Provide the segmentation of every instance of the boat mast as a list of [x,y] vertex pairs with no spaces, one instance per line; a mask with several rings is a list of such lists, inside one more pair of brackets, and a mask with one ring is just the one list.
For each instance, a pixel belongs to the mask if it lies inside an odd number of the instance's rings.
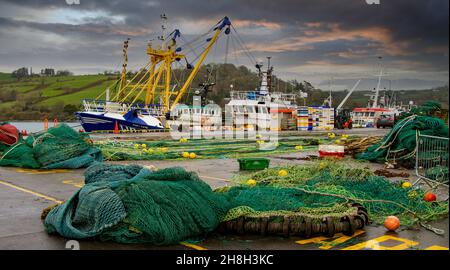
[[374,100],[373,101],[372,108],[376,108],[378,105],[379,92],[381,83],[381,79],[383,75],[383,68],[381,62],[382,57],[381,56],[377,58],[380,60],[379,64],[380,68],[380,72],[378,76],[378,80],[377,85],[375,92]]
[[329,85],[329,91],[328,104],[331,109],[332,107],[332,95],[333,81],[333,77],[331,77]]
[[271,57],[269,56],[267,57],[268,61],[267,74],[267,78],[268,92],[271,93],[272,91],[272,78],[273,68],[270,64]]
[[[124,41],[123,50],[123,63],[122,67],[120,83],[119,94],[119,98],[122,99],[124,94],[124,91],[121,90],[126,86],[127,68],[127,60],[128,62],[127,52],[130,38],[128,38]],[[109,92],[108,94],[108,100],[109,98]]]
[[162,96],[164,108],[164,112],[168,111],[170,93],[171,91],[170,83],[171,75],[171,66],[172,62],[180,60],[186,56],[178,53],[179,50],[175,47],[177,38],[181,35],[178,29],[175,30],[167,36],[166,33],[166,28],[167,16],[163,13],[160,17],[162,22],[161,25],[162,35],[157,37],[160,42],[155,48],[150,41],[147,47],[147,53],[150,57],[149,79],[146,86],[145,107],[152,103],[155,97],[155,93],[163,76],[165,77],[162,88],[163,92]]
[[[198,61],[192,72],[191,72],[184,85],[179,89],[178,93],[173,102],[170,106],[170,111],[172,111],[178,103],[181,98],[185,93],[188,88],[191,84],[194,78],[198,72],[202,63],[203,63],[211,48],[214,45],[223,29],[227,26],[226,35],[230,30],[231,22],[228,17],[224,17],[221,21],[219,26],[216,27],[215,30],[214,36],[212,38],[208,39],[209,43],[203,52],[200,56]],[[168,109],[167,112],[169,111]]]
[[[119,102],[124,102],[129,98],[134,98],[129,106],[137,102],[139,97],[145,92],[145,106],[147,107],[154,100],[156,90],[161,89],[160,95],[162,108],[161,113],[167,113],[173,110],[192,83],[208,53],[217,40],[223,29],[225,29],[225,34],[229,35],[231,23],[228,17],[224,17],[215,27],[211,32],[214,32],[213,37],[207,39],[208,44],[200,56],[194,68],[187,62],[187,69],[193,69],[186,81],[178,91],[174,91],[176,85],[171,87],[170,83],[171,79],[171,64],[176,61],[186,60],[185,54],[181,54],[182,48],[177,46],[177,38],[181,36],[180,30],[176,29],[169,34],[164,34],[166,29],[165,22],[168,19],[164,13],[161,17],[163,21],[162,28],[163,35],[158,37],[159,43],[156,47],[149,41],[146,51],[150,58],[147,64],[128,81],[126,79],[126,67],[127,57],[126,53],[128,46],[128,39],[124,44],[124,62],[121,79],[121,86],[119,91],[113,99]],[[172,94],[176,95],[171,105],[169,100]],[[125,95],[123,90],[128,87],[132,87]]]

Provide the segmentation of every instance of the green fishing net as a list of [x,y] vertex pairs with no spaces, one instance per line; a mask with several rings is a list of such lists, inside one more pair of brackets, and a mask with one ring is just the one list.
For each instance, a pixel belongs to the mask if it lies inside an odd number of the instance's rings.
[[403,112],[397,117],[396,121],[399,121],[403,119],[413,115],[428,116],[433,116],[437,113],[441,111],[442,107],[440,103],[436,101],[428,100],[430,101],[426,101],[421,105],[417,107],[413,108],[409,111],[407,112]]
[[[209,186],[198,178],[196,174],[177,167],[152,172],[148,169],[134,165],[110,165],[102,163],[96,163],[86,170],[86,185],[67,202],[51,210],[47,216],[44,223],[49,233],[57,232],[64,236],[78,239],[96,236],[105,241],[110,240],[122,243],[148,243],[156,245],[168,245],[195,236],[203,236],[215,229],[229,208],[229,204],[224,196],[213,192]],[[76,220],[84,222],[75,222],[75,216],[82,216]],[[100,202],[111,202],[106,205]],[[80,208],[83,213],[79,215]],[[78,200],[78,205],[73,202]],[[85,222],[90,222],[88,227]]]
[[267,138],[263,138],[254,140],[244,139],[239,140],[225,139],[194,139],[183,142],[176,140],[163,140],[150,142],[142,141],[127,142],[125,141],[115,141],[109,140],[96,142],[95,146],[102,150],[105,160],[115,161],[128,160],[152,160],[175,159],[183,159],[183,152],[196,154],[197,158],[203,159],[218,158],[233,158],[259,156],[264,156],[268,154],[276,154],[298,152],[295,147],[298,146],[303,146],[302,151],[306,151],[317,150],[317,145],[329,141],[327,138],[321,140],[309,138],[301,138],[292,137],[288,138],[278,138],[278,142],[272,142]]
[[[400,183],[393,183],[384,177],[376,176],[367,168],[359,166],[347,166],[331,161],[323,161],[309,166],[291,166],[280,168],[272,168],[250,175],[236,177],[235,181],[243,183],[249,179],[254,179],[258,184],[255,188],[242,190],[238,187],[234,187],[228,190],[229,193],[239,193],[235,197],[238,202],[251,207],[255,210],[266,210],[272,206],[276,208],[286,202],[286,206],[293,209],[297,207],[328,208],[338,204],[342,205],[347,202],[356,202],[362,204],[367,210],[374,224],[382,224],[387,216],[394,215],[400,219],[403,225],[411,225],[420,221],[425,222],[437,219],[448,214],[448,204],[444,202],[438,203],[430,203],[423,200],[424,192],[418,188],[403,188]],[[269,191],[274,188],[283,188],[289,190],[286,198],[280,194],[271,196]],[[280,169],[287,171],[288,175],[282,177],[278,175]],[[299,200],[293,204],[291,200]]]
[[[86,184],[65,203],[51,210],[45,219],[44,223],[48,233],[58,233],[65,237],[78,239],[83,238],[91,238],[122,243],[147,243],[157,245],[167,245],[194,238],[204,237],[222,222],[233,220],[243,216],[254,218],[279,216],[289,216],[301,218],[307,216],[319,222],[328,217],[339,221],[343,216],[355,214],[355,209],[349,206],[349,202],[356,202],[361,204],[367,209],[372,220],[377,224],[381,224],[387,216],[394,215],[399,217],[403,225],[410,225],[419,221],[424,222],[437,219],[448,214],[448,205],[444,203],[429,203],[422,200],[423,193],[420,189],[402,188],[400,184],[394,184],[382,177],[375,176],[366,168],[357,169],[331,162],[322,162],[307,166],[293,166],[269,169],[249,175],[239,176],[234,179],[238,185],[231,187],[224,187],[214,191],[195,174],[176,167],[155,171],[136,165],[113,165],[102,163],[94,164],[85,171]],[[249,186],[244,183],[250,178],[256,180],[256,186]],[[278,175],[281,168],[289,173],[284,176]]]
[[4,150],[0,158],[0,166],[9,166],[29,168],[43,168],[47,169],[64,168],[76,168],[87,167],[95,161],[102,161],[102,152],[93,146],[87,134],[81,134],[64,124],[62,124],[56,127],[50,128],[47,132],[29,135],[25,140],[21,137],[19,142]]
[[417,144],[417,137],[419,133],[422,135],[428,135],[449,138],[449,130],[444,121],[438,118],[427,116],[412,115],[399,121],[387,135],[378,143],[368,148],[367,151],[356,156],[357,159],[377,162],[394,161],[402,161],[404,166],[412,168],[415,162],[415,152]]

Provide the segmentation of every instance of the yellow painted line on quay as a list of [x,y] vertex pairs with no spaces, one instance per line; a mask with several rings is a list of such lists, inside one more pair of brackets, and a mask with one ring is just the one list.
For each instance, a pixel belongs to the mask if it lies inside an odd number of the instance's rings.
[[[389,235],[384,235],[368,241],[367,241],[351,246],[341,249],[344,250],[360,250],[364,249],[379,250],[404,250],[418,245],[419,243],[414,241],[403,238],[393,236]],[[394,241],[399,242],[399,244],[395,246],[385,246],[381,245],[382,243],[387,241]]]
[[340,244],[342,244],[348,241],[353,238],[362,234],[366,232],[362,230],[358,230],[351,236],[346,236],[341,233],[336,234],[335,236],[330,238],[331,237],[320,236],[302,240],[296,241],[295,243],[302,245],[311,243],[320,244],[319,249],[322,249],[327,250],[332,248]]
[[77,182],[70,180],[63,180],[62,182],[63,184],[75,186],[75,187],[80,188],[84,186],[84,182],[82,181],[75,181]]
[[50,201],[60,204],[64,203],[63,202],[63,201],[56,199],[38,192],[33,191],[16,185],[12,184],[2,180],[0,180],[0,184],[10,187],[23,192],[28,193],[33,195],[44,199]]
[[186,242],[180,242],[179,244],[193,249],[198,250],[207,250],[207,248],[202,247],[198,245],[193,244]]
[[[404,250],[418,245],[420,243],[403,238],[388,235],[384,235],[374,239],[343,248],[341,250],[360,250],[364,249],[381,250]],[[365,232],[361,230],[356,232],[353,236],[347,236],[339,234],[335,237],[329,238],[320,236],[309,239],[301,240],[294,242],[301,245],[311,243],[321,244],[320,249],[330,249],[337,245],[344,243],[353,238],[364,233]],[[12,184],[2,180],[0,180],[0,184],[44,199],[50,201],[60,204],[64,202],[58,199]],[[186,242],[181,242],[178,244],[197,250],[207,250],[207,248],[194,244]],[[424,249],[427,250],[449,250],[448,247],[434,245]],[[380,244],[387,241],[397,241],[401,243],[395,246],[383,246]],[[66,184],[71,184],[69,179]],[[335,239],[331,241],[327,241],[325,240]]]
[[[405,250],[419,245],[419,243],[411,240],[390,235],[383,235],[367,241],[361,242],[357,244],[341,248],[341,250],[362,250],[366,249],[375,250]],[[333,248],[338,245],[343,244],[351,239],[364,233],[364,230],[358,230],[354,235],[350,236],[346,236],[341,233],[337,234],[330,238],[331,237],[320,236],[301,240],[294,242],[300,245],[311,244],[311,243],[320,245],[318,249],[327,250]],[[448,250],[450,248],[436,245],[434,245],[424,249],[427,250]],[[386,246],[381,243],[388,242],[398,242],[398,244],[393,246]]]
[[70,171],[66,169],[54,169],[46,170],[36,169],[32,169],[18,168],[20,169],[16,169],[16,172],[22,173],[33,174],[31,175],[44,174],[60,173],[64,173]]
[[449,250],[449,248],[447,247],[440,246],[436,245],[432,245],[434,246],[431,246],[427,248],[423,249],[426,250]]

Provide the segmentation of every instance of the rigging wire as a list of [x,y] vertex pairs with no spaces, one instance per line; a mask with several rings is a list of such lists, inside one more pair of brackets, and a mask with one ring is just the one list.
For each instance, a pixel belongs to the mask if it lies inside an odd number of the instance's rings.
[[225,55],[224,64],[227,64],[228,59],[229,45],[230,35],[227,35],[225,49]]
[[234,38],[231,38],[231,43],[233,50],[232,48],[233,53],[232,54],[234,55],[236,66],[239,66],[238,58],[237,56],[238,52],[237,51],[235,42],[236,42]]
[[182,44],[182,46],[187,46],[191,53],[192,52],[195,56],[199,56],[198,55],[195,51],[192,46],[192,44],[187,43],[186,39],[182,36],[180,36],[181,40],[186,43]]
[[250,51],[246,46],[244,42],[233,25],[231,25],[231,26],[233,30],[236,35],[238,43],[239,44],[240,44],[246,54],[249,58],[252,64],[256,64],[257,62],[256,58],[254,57]]

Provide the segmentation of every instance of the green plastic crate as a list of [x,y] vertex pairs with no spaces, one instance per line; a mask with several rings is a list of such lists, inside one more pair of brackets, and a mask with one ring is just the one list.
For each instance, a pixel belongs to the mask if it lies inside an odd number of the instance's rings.
[[266,158],[242,158],[238,159],[240,170],[261,170],[265,169],[269,167],[270,160]]

